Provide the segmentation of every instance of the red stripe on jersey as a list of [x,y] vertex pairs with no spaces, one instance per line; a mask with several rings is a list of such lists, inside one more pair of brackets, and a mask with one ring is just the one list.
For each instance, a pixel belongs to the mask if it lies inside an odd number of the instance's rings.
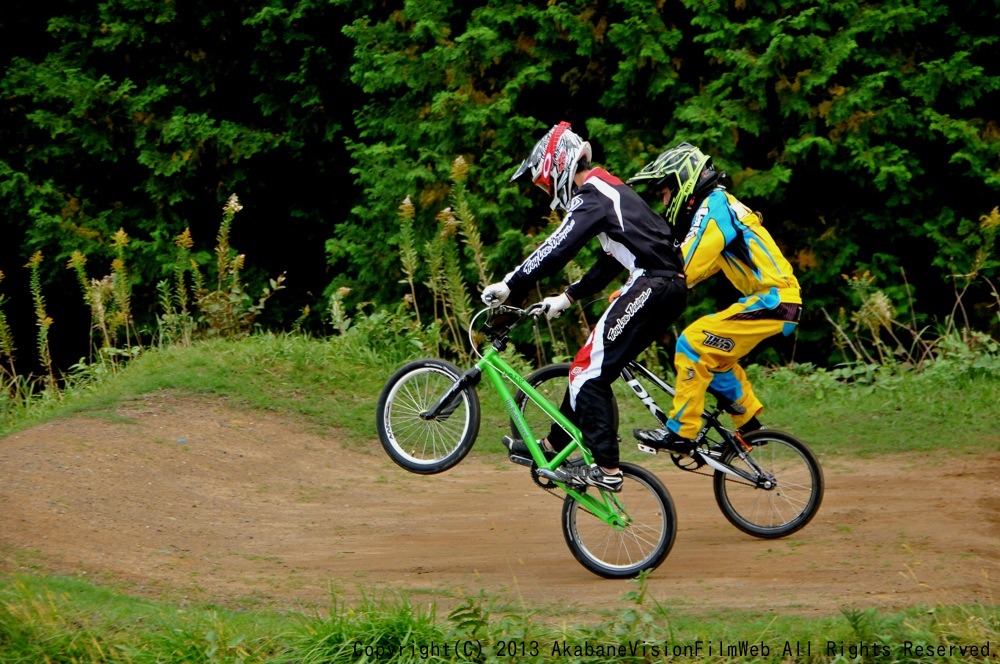
[[569,380],[571,385],[575,378],[586,371],[591,365],[591,353],[593,346],[593,335],[591,335],[587,342],[577,353],[571,365],[569,375]]
[[601,167],[597,167],[592,170],[587,179],[593,178],[597,178],[613,186],[622,185],[623,183],[619,178],[611,174]]

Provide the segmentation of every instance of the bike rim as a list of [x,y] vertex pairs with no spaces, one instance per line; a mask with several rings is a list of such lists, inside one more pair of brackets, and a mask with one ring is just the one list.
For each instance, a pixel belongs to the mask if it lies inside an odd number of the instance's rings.
[[396,384],[388,396],[384,419],[386,434],[391,445],[403,457],[416,464],[430,464],[441,460],[452,454],[470,425],[471,411],[467,392],[461,392],[458,397],[462,403],[446,419],[429,421],[421,419],[418,415],[429,410],[455,381],[456,377],[441,369],[433,367],[426,367],[414,372]]
[[670,516],[665,511],[653,487],[637,477],[626,475],[621,499],[627,508],[628,524],[621,530],[609,525],[583,508],[579,502],[574,502],[571,508],[572,536],[583,554],[603,567],[618,572],[640,569],[658,553],[670,532]]
[[[770,490],[758,488],[739,478],[726,474],[724,489],[730,505],[738,518],[753,527],[764,530],[784,528],[795,522],[808,510],[818,488],[808,460],[799,450],[779,440],[768,440],[765,445],[756,443],[751,457],[761,469],[777,478],[779,486]],[[751,470],[735,455],[729,461],[730,465],[741,467],[746,470]]]

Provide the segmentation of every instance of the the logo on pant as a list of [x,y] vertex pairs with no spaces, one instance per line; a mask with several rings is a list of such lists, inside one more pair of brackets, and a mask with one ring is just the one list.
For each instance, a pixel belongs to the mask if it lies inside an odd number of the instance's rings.
[[629,322],[638,312],[648,300],[652,292],[652,288],[647,288],[633,301],[626,306],[624,314],[620,317],[612,327],[608,329],[606,336],[608,341],[614,341],[623,331],[625,327]]
[[735,342],[731,339],[718,336],[708,332],[704,332],[705,336],[703,343],[704,346],[721,350],[724,352],[731,352],[735,347]]

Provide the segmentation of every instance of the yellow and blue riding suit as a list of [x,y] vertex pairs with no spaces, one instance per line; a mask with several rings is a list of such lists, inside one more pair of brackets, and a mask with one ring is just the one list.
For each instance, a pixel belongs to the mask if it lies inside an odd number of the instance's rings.
[[695,213],[690,230],[682,245],[684,268],[689,289],[720,270],[744,296],[726,309],[700,318],[688,326],[678,339],[675,352],[676,392],[667,428],[690,440],[698,434],[708,388],[735,403],[738,412],[732,416],[736,427],[740,427],[759,414],[763,407],[738,361],[762,341],[777,334],[791,335],[797,327],[802,305],[799,285],[789,264],[761,222],[761,215],[751,210],[720,186],[705,198]]

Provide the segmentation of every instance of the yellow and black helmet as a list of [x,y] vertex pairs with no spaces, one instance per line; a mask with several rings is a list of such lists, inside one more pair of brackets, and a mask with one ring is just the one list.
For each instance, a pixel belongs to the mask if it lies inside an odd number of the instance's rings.
[[682,210],[690,210],[694,204],[713,190],[718,183],[720,176],[711,163],[711,158],[689,143],[684,142],[661,153],[654,161],[647,165],[626,182],[631,185],[640,182],[649,183],[656,191],[668,186],[672,195],[665,214],[667,222],[675,225],[680,219]]

